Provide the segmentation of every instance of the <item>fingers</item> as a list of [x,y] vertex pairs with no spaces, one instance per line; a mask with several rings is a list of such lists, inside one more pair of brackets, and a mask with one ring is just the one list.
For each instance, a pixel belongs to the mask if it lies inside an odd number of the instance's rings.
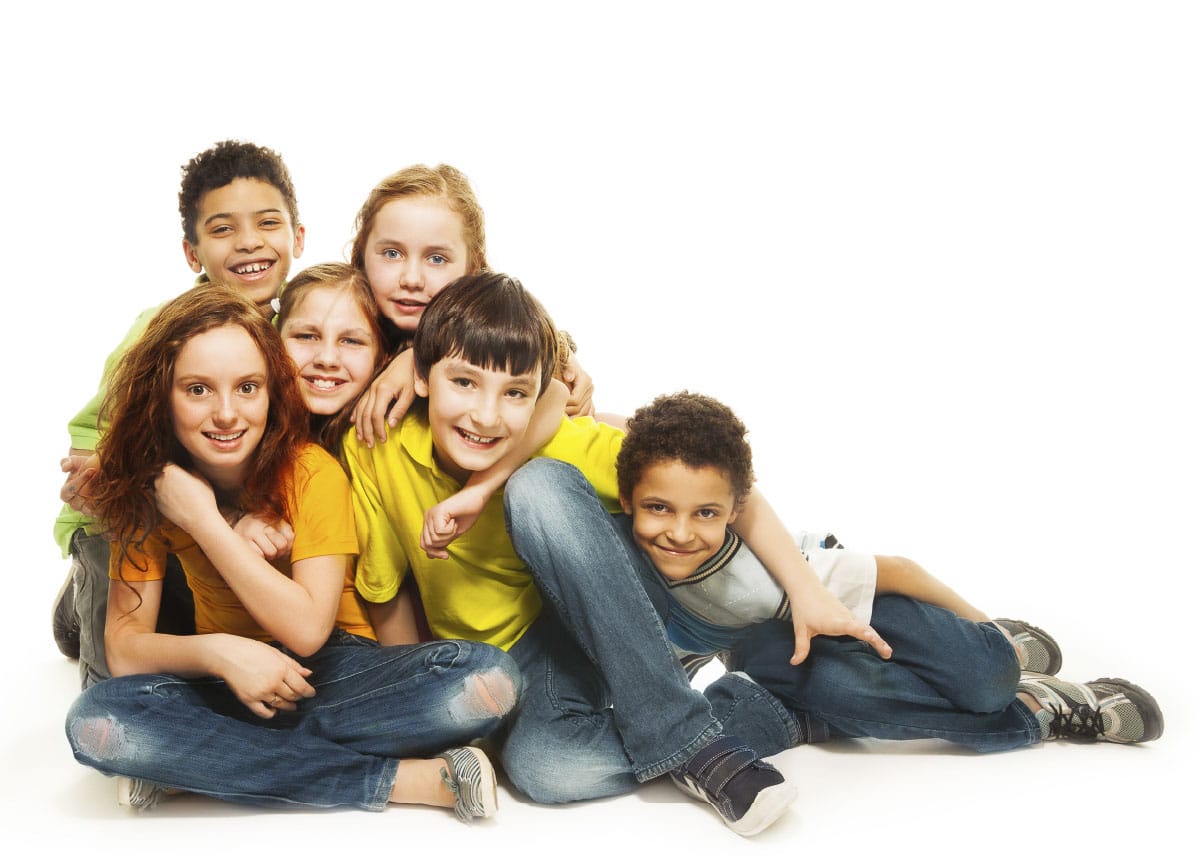
[[411,405],[415,397],[415,392],[412,390],[405,389],[400,391],[387,414],[387,422],[390,427],[395,427],[403,417]]
[[866,625],[862,632],[853,635],[870,645],[879,655],[882,659],[890,659],[892,655],[892,647],[871,627]]
[[807,632],[798,632],[795,637],[795,646],[792,658],[788,661],[793,665],[799,665],[806,659],[810,651],[810,638]]

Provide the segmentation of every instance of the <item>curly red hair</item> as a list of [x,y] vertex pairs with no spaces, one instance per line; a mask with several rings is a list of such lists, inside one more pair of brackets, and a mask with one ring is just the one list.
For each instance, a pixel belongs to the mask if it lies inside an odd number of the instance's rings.
[[171,398],[175,366],[180,350],[192,337],[230,324],[245,329],[262,354],[267,368],[268,418],[248,475],[236,500],[241,512],[283,516],[282,483],[308,433],[308,414],[298,387],[295,366],[285,351],[280,337],[256,306],[238,291],[220,283],[199,284],[163,306],[138,341],[123,355],[110,379],[101,412],[102,437],[96,449],[101,463],[90,488],[97,515],[125,556],[131,544],[139,544],[164,521],[156,506],[152,487],[154,479],[169,462],[189,468],[192,462],[174,432]]

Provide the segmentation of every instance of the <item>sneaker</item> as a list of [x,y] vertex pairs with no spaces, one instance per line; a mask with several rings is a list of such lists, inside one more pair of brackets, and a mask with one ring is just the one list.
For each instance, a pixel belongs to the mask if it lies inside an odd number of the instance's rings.
[[1061,650],[1055,640],[1044,630],[1020,620],[1006,619],[995,619],[994,622],[1009,633],[1021,663],[1022,670],[1052,676],[1058,674],[1062,664]]
[[496,778],[493,766],[486,755],[481,749],[473,747],[461,747],[448,750],[436,756],[446,761],[447,769],[442,770],[441,777],[455,797],[454,813],[461,821],[469,823],[475,817],[492,817],[498,809]]
[[117,805],[141,811],[151,808],[166,798],[178,794],[178,790],[160,786],[143,779],[121,776],[117,776]]
[[1048,723],[1043,725],[1043,739],[1068,738],[1082,740],[1100,740],[1119,743],[1141,743],[1157,739],[1162,735],[1164,725],[1162,712],[1153,697],[1143,689],[1123,679],[1104,678],[1084,683],[1073,683],[1046,676],[1024,673],[1017,689],[1033,696],[1050,716]]
[[685,764],[669,772],[672,780],[683,792],[712,806],[730,829],[743,836],[752,836],[767,828],[781,816],[798,794],[796,787],[787,781],[775,767],[759,759],[750,748],[729,735],[714,739]]
[[52,614],[52,631],[54,640],[61,653],[69,659],[78,659],[80,655],[80,639],[79,622],[75,607],[75,592],[73,566],[67,572],[66,579],[55,598]]

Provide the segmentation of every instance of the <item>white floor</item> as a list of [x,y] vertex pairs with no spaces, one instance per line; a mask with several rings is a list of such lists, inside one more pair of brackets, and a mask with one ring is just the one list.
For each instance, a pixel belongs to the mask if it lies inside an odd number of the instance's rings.
[[[1,65],[7,134],[0,168],[7,304],[3,406],[5,587],[0,622],[7,704],[0,715],[0,844],[6,853],[122,854],[161,844],[163,854],[474,853],[713,852],[754,847],[820,856],[921,850],[936,853],[1174,853],[1195,823],[1197,549],[1200,420],[1196,411],[1196,280],[1199,17],[1192,3],[1037,3],[647,4],[339,4],[335,14],[310,14],[303,3],[250,0],[228,9],[69,2],[13,4]],[[73,762],[61,728],[78,679],[50,641],[48,608],[66,568],[50,541],[67,420],[94,390],[103,359],[137,313],[187,287],[175,207],[180,163],[224,137],[246,138],[282,151],[295,179],[308,237],[301,266],[341,258],[365,192],[383,176],[412,162],[454,163],[472,179],[487,213],[491,264],[521,278],[579,343],[602,409],[626,413],[660,393],[687,388],[725,399],[749,425],[761,488],[791,526],[831,529],[851,547],[912,556],[993,615],[1023,617],[1053,632],[1064,646],[1066,677],[1126,676],[1155,693],[1167,717],[1165,738],[1146,747],[1050,745],[985,758],[930,743],[796,748],[776,760],[803,791],[787,818],[747,843],[669,785],[655,782],[624,798],[554,809],[528,805],[506,790],[497,819],[469,829],[439,810],[258,812],[186,797],[139,816],[118,809],[113,783]]]
[[[1193,801],[1189,775],[1195,761],[1194,692],[1184,684],[1183,634],[1166,630],[1162,645],[1139,643],[1137,655],[1145,664],[1134,678],[1155,691],[1166,713],[1168,732],[1160,742],[1140,747],[1053,744],[999,755],[979,756],[933,742],[894,744],[864,741],[791,750],[773,760],[802,790],[786,818],[748,844],[723,828],[712,813],[660,780],[621,798],[557,808],[533,806],[505,788],[498,818],[467,828],[443,811],[392,807],[380,815],[351,811],[260,811],[197,797],[178,797],[140,815],[116,806],[114,782],[74,763],[62,733],[62,717],[76,687],[75,665],[58,657],[45,632],[25,640],[28,657],[8,681],[25,710],[4,728],[2,747],[4,838],[24,854],[52,844],[54,851],[125,854],[140,844],[160,844],[176,854],[210,854],[217,840],[232,853],[329,852],[336,848],[421,850],[442,853],[463,847],[498,853],[559,852],[608,853],[674,848],[699,853],[755,846],[798,852],[883,852],[900,844],[904,851],[1010,853],[1018,848],[1081,847],[1086,852],[1178,852],[1177,836],[1188,830]],[[1101,656],[1068,648],[1067,657],[1096,677]]]

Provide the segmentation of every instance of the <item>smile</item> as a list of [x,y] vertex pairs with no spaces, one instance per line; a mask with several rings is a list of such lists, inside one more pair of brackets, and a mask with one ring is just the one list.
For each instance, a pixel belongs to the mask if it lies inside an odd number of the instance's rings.
[[275,261],[254,261],[235,266],[231,268],[232,272],[240,276],[252,276],[267,271],[274,266]]
[[499,442],[501,438],[497,437],[485,437],[468,432],[460,428],[455,428],[455,431],[469,444],[481,446],[492,446]]
[[306,376],[304,379],[309,385],[320,391],[328,391],[336,389],[348,381],[339,379],[311,376]]

